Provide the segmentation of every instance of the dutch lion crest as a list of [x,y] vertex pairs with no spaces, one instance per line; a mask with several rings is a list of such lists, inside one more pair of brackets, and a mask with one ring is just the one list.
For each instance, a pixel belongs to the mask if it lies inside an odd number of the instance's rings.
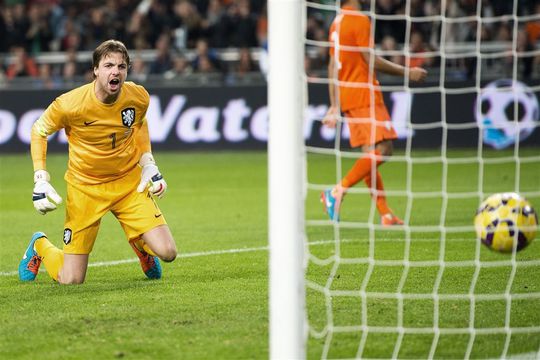
[[121,111],[122,122],[124,126],[128,127],[128,128],[132,126],[135,120],[135,109],[133,108],[126,108]]
[[63,240],[64,244],[68,245],[71,242],[72,238],[72,230],[68,228],[65,228],[64,231],[63,236]]

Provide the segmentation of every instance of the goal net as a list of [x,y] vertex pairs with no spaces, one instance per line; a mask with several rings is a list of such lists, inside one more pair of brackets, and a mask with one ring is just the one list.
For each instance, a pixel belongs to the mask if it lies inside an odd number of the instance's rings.
[[[394,143],[393,155],[379,168],[384,184],[384,193],[371,190],[376,181],[360,182],[349,189],[341,205],[339,222],[330,220],[319,201],[321,192],[339,183],[362,153],[349,146],[348,118],[340,116],[335,130],[324,126],[322,120],[328,108],[328,85],[338,83],[335,74],[327,74],[328,53],[331,46],[338,55],[340,43],[328,41],[328,29],[334,18],[344,13],[341,1],[307,1],[305,39],[305,77],[309,103],[305,111],[305,253],[306,358],[540,358],[540,238],[519,252],[502,253],[488,249],[476,238],[473,221],[478,206],[488,195],[501,192],[518,192],[540,211],[540,140],[538,97],[540,90],[540,52],[537,47],[540,36],[540,7],[526,1],[373,0],[362,2],[362,13],[369,16],[375,46],[370,52],[370,57],[380,56],[408,67],[421,66],[429,71],[424,83],[414,85],[407,77],[392,77],[376,74],[398,138]],[[376,198],[384,195],[392,211],[404,221],[404,226],[381,226]]]

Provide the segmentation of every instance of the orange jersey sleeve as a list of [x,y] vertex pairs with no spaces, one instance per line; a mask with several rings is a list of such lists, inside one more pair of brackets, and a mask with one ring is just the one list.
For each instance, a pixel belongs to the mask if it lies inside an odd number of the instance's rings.
[[[33,133],[43,137],[50,135],[61,128],[65,129],[69,144],[69,156],[68,167],[65,178],[69,182],[92,184],[107,182],[120,178],[126,174],[137,165],[143,150],[150,147],[148,135],[144,136],[143,124],[149,103],[149,95],[143,87],[130,82],[125,82],[117,101],[112,104],[104,104],[97,99],[94,92],[94,83],[82,86],[60,96],[49,106],[33,126]],[[39,163],[39,144],[36,140],[36,147],[34,164]],[[137,140],[142,131],[144,140]]]

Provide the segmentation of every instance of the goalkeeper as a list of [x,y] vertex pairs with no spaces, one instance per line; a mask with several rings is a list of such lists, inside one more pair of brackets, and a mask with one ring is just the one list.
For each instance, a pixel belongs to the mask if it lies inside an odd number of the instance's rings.
[[34,234],[19,265],[19,278],[23,281],[34,281],[42,261],[50,276],[59,283],[68,284],[84,283],[90,253],[94,245],[102,217],[109,211],[118,219],[131,245],[138,256],[146,276],[153,279],[162,277],[159,259],[168,262],[173,261],[177,254],[176,246],[168,226],[153,196],[162,197],[167,186],[152,157],[146,114],[149,103],[149,95],[143,87],[130,82],[125,82],[130,62],[129,54],[123,43],[115,40],[107,40],[97,47],[93,54],[93,69],[94,81],[59,96],[45,111],[32,127],[31,140],[31,153],[34,170],[33,204],[41,215],[53,210],[63,201],[50,183],[50,177],[46,169],[47,137],[61,129],[65,129],[69,145],[68,167],[64,177],[67,183],[66,213],[63,236],[63,251],[54,246],[42,231]]
[[408,69],[378,56],[371,56],[370,53],[374,47],[371,35],[371,27],[369,18],[360,12],[360,0],[346,0],[341,2],[344,12],[334,19],[329,32],[329,40],[334,45],[329,48],[330,59],[328,67],[328,75],[331,80],[337,74],[338,81],[331,81],[329,87],[330,107],[323,120],[324,125],[334,128],[338,117],[342,111],[350,129],[350,145],[354,148],[361,148],[363,154],[355,163],[343,179],[331,189],[322,192],[321,199],[325,211],[333,221],[338,221],[341,202],[348,189],[363,180],[372,191],[383,226],[402,225],[403,221],[396,216],[387,205],[382,178],[377,168],[392,154],[392,141],[397,137],[384,102],[374,70],[400,76],[409,76],[410,81],[422,81],[427,75],[426,70],[416,67]]

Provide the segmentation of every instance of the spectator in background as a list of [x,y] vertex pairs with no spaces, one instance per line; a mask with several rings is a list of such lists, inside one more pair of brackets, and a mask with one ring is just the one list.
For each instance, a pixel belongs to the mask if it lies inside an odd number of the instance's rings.
[[59,41],[63,26],[63,21],[65,17],[65,12],[66,4],[62,5],[60,1],[56,0],[41,0],[41,2],[44,7],[44,12],[46,20],[50,28],[52,35],[52,41],[49,43],[51,51],[58,51],[60,46]]
[[218,70],[214,65],[212,61],[210,60],[208,56],[200,56],[197,61],[196,66],[197,64],[197,69],[195,70],[199,73],[214,73],[218,72]]
[[146,20],[146,15],[148,11],[149,5],[148,1],[142,1],[132,14],[127,24],[126,29],[126,36],[128,40],[126,44],[128,48],[133,48],[139,50],[146,49],[150,47],[148,40],[150,31],[149,28],[148,23]]
[[[324,24],[324,20],[319,13],[309,14],[307,19],[306,36],[307,39],[316,41],[322,43],[327,41],[327,31]],[[316,69],[323,69],[328,60],[328,54],[327,47],[319,45],[307,45],[307,54],[310,58],[308,61],[310,71]]]
[[185,57],[181,55],[177,55],[173,57],[173,68],[164,74],[164,78],[168,79],[168,80],[180,77],[186,75],[191,74],[192,72],[191,66]]
[[[526,23],[524,31],[524,36],[525,34],[528,40],[518,38],[518,47],[529,49],[531,51],[538,49],[538,44],[540,40],[540,17],[539,19],[533,20]],[[540,56],[536,55],[537,56],[532,57],[531,63],[531,72],[537,72],[540,66]],[[540,16],[540,2],[538,2],[530,8],[533,15]],[[524,63],[528,61],[527,59],[523,59]],[[526,63],[523,67],[527,68]],[[529,73],[526,70],[525,73]]]
[[163,74],[172,68],[173,64],[171,51],[170,36],[166,33],[161,34],[156,43],[156,51],[157,51],[155,60],[151,62],[149,72],[151,74]]
[[[538,19],[531,21],[527,22],[525,28],[526,34],[528,38],[528,42],[531,44],[536,44],[540,39],[540,19]],[[533,14],[536,15],[540,15],[540,2],[537,2],[535,6],[534,5]]]
[[50,51],[50,44],[53,39],[53,33],[50,25],[48,21],[48,10],[45,3],[32,3],[28,9],[28,13],[29,25],[25,35],[25,39],[27,44],[27,50],[32,54],[38,54],[44,51]]
[[[405,28],[405,21],[401,19],[377,19],[375,26],[375,41],[379,44],[383,37],[388,35],[393,37],[397,42],[402,43],[404,42]],[[399,11],[403,12],[402,6],[400,1],[388,0],[377,0],[375,9],[373,9],[377,15],[393,16],[399,13]]]
[[84,72],[83,68],[84,69],[88,69],[90,66],[90,64],[81,64],[77,57],[77,53],[74,49],[70,49],[66,51],[66,56],[65,61],[62,67],[62,77],[64,81],[73,82],[75,81],[77,76],[81,76]]
[[206,9],[206,16],[201,20],[201,24],[202,32],[209,40],[210,46],[216,47],[220,41],[220,23],[222,19],[225,14],[225,10],[224,6],[220,0],[210,0]]
[[25,11],[24,4],[20,2],[10,6],[6,6],[3,13],[6,27],[6,31],[9,35],[7,38],[7,48],[9,49],[13,46],[22,47],[26,47],[26,34],[30,26],[28,19],[26,16]]
[[161,34],[167,33],[171,30],[172,26],[172,17],[169,12],[166,5],[165,1],[161,0],[152,0],[148,12],[146,15],[150,30],[151,29],[153,30],[148,33],[148,40],[151,45],[156,45],[160,38]]
[[404,59],[401,51],[397,48],[397,44],[394,38],[390,35],[386,35],[381,41],[381,45],[382,57],[392,62],[400,65],[404,65]]
[[65,85],[72,85],[76,83],[76,76],[78,75],[77,70],[77,63],[73,61],[68,61],[63,65],[62,72],[62,81],[63,81]]
[[51,64],[47,63],[39,64],[39,75],[35,83],[36,87],[46,89],[54,89],[59,87],[61,83],[53,74],[52,68]]
[[[448,43],[453,43],[462,42],[472,35],[471,34],[475,29],[470,26],[471,22],[450,22],[446,24],[446,29],[445,38]],[[447,0],[445,13],[447,17],[454,19],[458,19],[464,17],[468,15],[461,7],[458,0]]]
[[148,49],[152,48],[148,42],[144,32],[142,31],[141,31],[133,38],[132,43],[134,45],[131,47],[137,51]]
[[94,7],[89,10],[88,16],[84,22],[82,36],[83,37],[82,41],[85,49],[94,48],[96,47],[105,40],[111,38],[110,33],[111,25],[106,22],[104,10],[102,7]]
[[258,18],[257,23],[257,32],[256,34],[259,46],[262,46],[267,43],[268,29],[267,7],[266,4],[265,4],[261,11],[261,13]]
[[410,42],[409,49],[411,54],[408,66],[412,68],[419,67],[430,67],[433,63],[433,57],[424,56],[418,54],[424,54],[432,50],[428,46],[424,41],[423,34],[419,31],[413,31],[410,36]]
[[[540,59],[538,56],[528,55],[527,56],[519,57],[518,60],[518,69],[523,79],[529,79],[533,72],[534,68],[538,63]],[[524,29],[520,29],[517,35],[517,39],[516,50],[518,54],[527,52],[531,52],[535,49],[532,43],[531,43],[526,30]]]
[[237,75],[241,77],[246,74],[251,72],[256,71],[256,66],[253,60],[250,49],[245,47],[239,49],[239,60],[234,70]]
[[2,7],[0,7],[0,53],[3,53],[8,51],[8,33],[6,21],[5,22],[4,15],[5,9]]
[[216,31],[215,35],[212,39],[215,47],[254,47],[258,46],[257,31],[257,18],[251,12],[249,0],[237,0],[228,4],[226,13],[221,18],[220,22],[216,27]]
[[126,32],[126,20],[130,18],[131,14],[133,11],[133,0],[106,0],[104,10],[108,19],[107,22],[110,27],[110,38],[117,39],[121,41],[125,41],[127,37]]
[[[493,9],[493,12],[495,16],[507,15],[511,15],[513,12],[514,1],[504,0],[490,0],[491,5]],[[469,0],[467,1],[470,3],[471,7],[475,8],[476,6],[476,2],[477,1],[473,2]],[[528,3],[533,3],[537,1],[535,0],[529,0]],[[528,2],[523,1],[523,3],[527,3]]]
[[512,40],[512,28],[510,24],[506,22],[502,22],[499,26],[495,35],[495,41],[506,42],[511,42]]
[[318,41],[327,40],[326,35],[322,36],[320,34],[321,31],[325,33],[326,31],[324,23],[322,16],[318,13],[308,15],[306,25],[306,38],[310,40],[320,40]]
[[221,70],[221,65],[217,56],[214,50],[209,48],[208,40],[204,38],[201,38],[197,40],[195,51],[197,52],[195,58],[192,62],[191,66],[195,72],[210,72],[217,71]]
[[258,41],[256,37],[257,29],[257,20],[251,12],[250,4],[249,0],[238,0],[237,5],[238,6],[237,11],[233,20],[235,25],[231,40],[231,45],[234,47],[254,47],[258,46]]
[[175,40],[178,50],[185,48],[183,47],[190,48],[195,47],[196,40],[203,35],[202,32],[202,19],[196,7],[188,0],[176,0],[173,7],[173,15],[171,28],[176,29],[175,32],[176,39]]
[[14,46],[11,50],[11,60],[9,65],[6,71],[6,77],[10,80],[17,77],[37,77],[39,73],[36,63],[32,57],[28,55],[24,47],[22,46]]
[[144,82],[147,78],[148,73],[147,72],[147,67],[144,61],[140,56],[136,56],[132,61],[131,68],[130,66],[129,73],[129,77],[135,81],[136,82]]
[[304,71],[308,79],[309,78],[310,79],[317,78],[317,75],[315,71],[316,70],[313,65],[313,59],[308,55],[310,54],[305,54],[304,59]]
[[1,65],[3,65],[0,61],[0,86],[3,86],[5,84],[6,80],[6,75],[3,66]]
[[63,27],[62,36],[60,40],[60,50],[64,51],[73,50],[82,50],[82,44],[81,40],[80,31],[72,18],[66,18]]

